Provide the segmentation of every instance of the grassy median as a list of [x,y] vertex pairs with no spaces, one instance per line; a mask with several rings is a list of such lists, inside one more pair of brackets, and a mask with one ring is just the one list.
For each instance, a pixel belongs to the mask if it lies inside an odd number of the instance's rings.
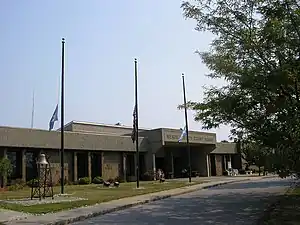
[[[0,208],[8,209],[16,211],[20,211],[29,213],[38,214],[54,212],[75,208],[79,207],[86,206],[118,199],[140,195],[183,187],[185,186],[198,184],[204,182],[194,182],[191,184],[189,184],[185,181],[173,181],[162,183],[152,181],[148,182],[140,182],[141,189],[136,189],[136,183],[121,183],[119,188],[108,188],[101,185],[97,185],[93,184],[89,185],[69,185],[65,186],[65,193],[70,194],[74,197],[78,197],[88,199],[84,200],[56,203],[42,204],[26,206],[18,204],[12,203],[0,203]],[[0,200],[19,199],[25,198],[29,198],[31,189],[29,188],[25,188],[17,191],[12,191],[2,192],[0,196]],[[59,195],[60,191],[60,187],[54,187],[54,193]]]

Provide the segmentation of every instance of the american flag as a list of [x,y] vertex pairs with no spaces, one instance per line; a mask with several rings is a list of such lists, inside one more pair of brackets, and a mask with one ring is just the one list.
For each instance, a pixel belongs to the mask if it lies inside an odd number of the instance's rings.
[[133,128],[131,136],[131,138],[133,142],[133,144],[136,140],[137,126],[136,120],[137,118],[136,110],[136,106],[134,107],[133,116]]

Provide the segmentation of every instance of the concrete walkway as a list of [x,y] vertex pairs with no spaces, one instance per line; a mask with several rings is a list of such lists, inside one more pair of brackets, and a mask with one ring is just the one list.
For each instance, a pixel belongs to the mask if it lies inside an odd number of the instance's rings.
[[[247,177],[243,176],[241,177],[227,177],[211,179],[205,178],[211,182],[179,188],[153,193],[120,199],[91,206],[78,208],[51,214],[40,215],[38,216],[16,212],[8,211],[4,213],[0,210],[0,222],[11,225],[25,224],[30,225],[35,225],[48,224],[46,225],[66,224],[105,214],[134,206],[167,198],[174,196],[192,192],[197,190],[211,187],[230,183],[243,181],[248,180],[253,180],[267,178],[271,176],[259,177]],[[202,180],[206,180],[204,178],[198,178]],[[198,180],[196,177],[194,180]]]

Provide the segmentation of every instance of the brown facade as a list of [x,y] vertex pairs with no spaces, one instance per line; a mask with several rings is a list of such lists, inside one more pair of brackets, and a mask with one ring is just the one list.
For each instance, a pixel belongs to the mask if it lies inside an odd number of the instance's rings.
[[[65,126],[65,153],[64,157],[65,179],[69,181],[75,181],[82,177],[92,177],[100,176],[106,179],[119,177],[128,180],[136,180],[135,164],[139,159],[141,175],[149,170],[155,173],[158,168],[163,168],[170,178],[181,176],[181,171],[187,168],[188,164],[186,141],[184,138],[179,144],[178,139],[181,133],[180,130],[162,128],[153,130],[145,129],[139,130],[140,136],[139,141],[140,158],[136,159],[135,146],[131,139],[132,128],[121,126],[113,126],[98,124],[78,122],[71,122]],[[52,168],[53,182],[59,182],[60,178],[60,132],[22,128],[0,127],[0,156],[8,157],[15,164],[14,175],[9,179],[18,179],[29,180],[33,178],[35,169],[35,159],[41,152],[47,155]],[[234,143],[216,143],[216,135],[212,133],[198,132],[191,131],[190,135],[191,155],[191,163],[192,169],[198,176],[222,175],[224,170],[224,157],[226,154],[233,158],[236,166],[240,160],[239,153]]]

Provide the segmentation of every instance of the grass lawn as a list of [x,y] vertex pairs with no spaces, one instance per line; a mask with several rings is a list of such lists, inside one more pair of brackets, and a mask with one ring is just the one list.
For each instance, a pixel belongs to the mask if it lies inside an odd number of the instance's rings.
[[[16,204],[12,204],[0,203],[0,208],[8,209],[16,211],[21,211],[36,214],[55,212],[63,210],[105,202],[122,198],[167,190],[181,187],[189,185],[186,181],[173,181],[162,183],[151,181],[147,182],[141,182],[140,185],[143,189],[136,189],[136,182],[126,183],[121,183],[119,188],[107,188],[100,185],[65,185],[65,193],[70,194],[75,197],[80,197],[88,200],[75,201],[71,202],[66,202],[47,204],[43,204],[27,206]],[[29,188],[25,188],[17,191],[12,191],[2,192],[0,195],[0,200],[15,199],[29,198],[31,189]],[[60,186],[54,188],[54,193],[59,195],[60,191]],[[191,185],[202,183],[204,182],[195,182]]]
[[284,225],[300,225],[300,187],[297,187],[292,191],[282,198],[279,203],[275,210],[271,212],[266,221],[264,221],[264,224],[269,225],[279,225],[277,224]]

